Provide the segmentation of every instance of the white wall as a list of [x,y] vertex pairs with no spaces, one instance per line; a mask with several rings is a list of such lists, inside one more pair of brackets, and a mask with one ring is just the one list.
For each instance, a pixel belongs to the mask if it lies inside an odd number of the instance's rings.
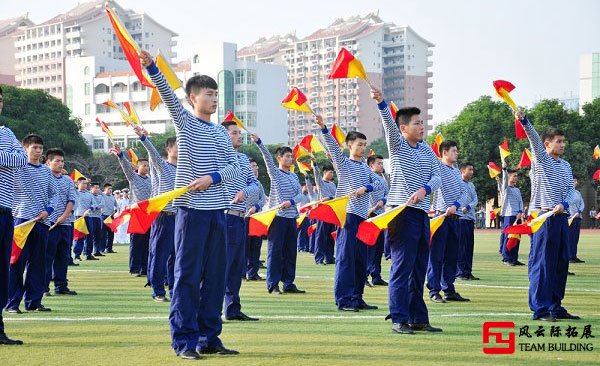
[[580,111],[584,104],[592,102],[592,80],[593,54],[585,54],[580,56],[580,84],[579,101]]

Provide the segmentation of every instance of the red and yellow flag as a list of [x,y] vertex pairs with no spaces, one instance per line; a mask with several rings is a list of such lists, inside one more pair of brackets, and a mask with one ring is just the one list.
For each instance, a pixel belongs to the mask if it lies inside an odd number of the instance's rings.
[[330,234],[334,241],[334,242],[337,241],[337,230],[334,231],[330,233],[332,234]]
[[298,161],[301,158],[310,156],[310,153],[300,145],[296,145],[293,150],[293,154],[294,160]]
[[396,105],[392,100],[389,105],[390,111],[391,114],[393,119],[396,120],[397,112],[399,108]]
[[332,125],[331,134],[333,138],[334,138],[342,150],[344,149],[344,145],[343,145],[346,139],[346,135],[345,134],[337,124]]
[[368,157],[370,157],[374,155],[375,155],[375,151],[372,149],[370,149],[368,155]]
[[524,224],[514,225],[506,227],[503,231],[504,234],[518,234],[525,235],[532,234],[538,231],[547,219],[549,217],[553,215],[553,211],[550,211],[543,214]]
[[500,154],[501,158],[501,161],[504,162],[507,157],[511,155],[510,150],[509,152],[508,142],[506,138],[505,138],[503,142],[499,147]]
[[297,228],[299,229],[305,219],[307,215],[307,213],[304,213],[300,215],[297,219]]
[[332,66],[331,71],[328,77],[329,79],[346,78],[352,78],[356,77],[367,80],[367,75],[363,65],[356,57],[349,52],[346,48],[342,47],[339,52],[337,57]]
[[298,168],[300,173],[306,176],[309,172],[311,170],[311,166],[309,163],[297,161]]
[[311,154],[320,152],[324,152],[325,150],[321,143],[319,141],[315,136],[311,134],[312,135],[307,135],[303,138],[299,144],[302,147]]
[[140,126],[141,126],[141,122],[134,108],[130,103],[130,102],[127,101],[123,103],[123,104],[127,111],[128,112],[130,121]]
[[83,174],[76,169],[75,169],[71,172],[70,177],[75,183],[80,179],[78,178],[86,178]]
[[316,223],[311,225],[310,225],[307,230],[307,233],[309,237],[313,235],[313,234],[316,230],[317,223],[316,225]]
[[108,136],[112,143],[113,139],[114,141],[114,136],[112,132],[106,123],[102,121],[98,118],[96,118],[96,120],[99,124],[103,132]]
[[112,26],[115,34],[123,50],[125,56],[142,85],[149,87],[154,88],[153,84],[143,72],[139,55],[140,49],[116,14],[107,5],[105,8]]
[[128,154],[131,160],[133,166],[137,167],[139,159],[136,153],[130,148],[128,150]]
[[130,220],[131,216],[129,211],[129,207],[118,214],[114,216],[115,217],[109,221],[111,222],[107,222],[108,218],[104,222],[115,234],[117,231],[119,226],[126,223]]
[[247,129],[241,120],[237,117],[235,115],[231,110],[229,110],[226,115],[223,122],[234,122],[239,128],[245,130],[247,133],[248,131]]
[[495,219],[499,213],[501,209],[500,207],[495,209],[494,209],[490,211],[490,220],[495,220]]
[[489,174],[492,179],[496,178],[501,172],[501,170],[495,163],[491,162],[489,162],[487,166],[489,171]]
[[519,234],[509,234],[506,246],[508,251],[512,250],[513,249],[519,244],[521,239],[521,235]]
[[517,169],[521,169],[525,167],[530,167],[531,165],[531,153],[526,147],[523,151],[520,161],[517,167]]
[[441,144],[444,140],[444,138],[442,134],[440,133],[438,133],[435,138],[433,143],[431,146],[432,149],[436,156],[441,159],[441,153],[440,148],[439,150]]
[[31,220],[15,226],[14,231],[12,243],[11,255],[10,260],[10,264],[15,264],[20,257],[23,249],[26,243],[28,237],[36,222],[35,220]]
[[345,223],[347,206],[350,196],[351,195],[347,195],[341,197],[319,203],[316,207],[311,210],[308,217],[311,219],[316,219],[328,223],[333,224],[339,227],[343,227]]
[[441,215],[430,219],[430,245],[431,247],[432,239],[439,228],[443,223],[446,217],[445,215]]
[[85,221],[85,217],[80,217],[74,221],[74,225],[73,240],[78,240],[83,238],[89,234],[89,231],[87,225]]
[[407,205],[401,205],[381,214],[363,221],[359,226],[357,234],[357,238],[367,245],[374,246],[382,230],[387,229],[390,222],[400,214]]
[[129,233],[144,234],[149,230],[152,223],[169,202],[176,198],[188,193],[189,189],[186,187],[181,187],[151,198],[147,200],[141,201],[131,206],[129,210],[130,218],[129,224],[127,232]]
[[593,176],[593,180],[597,180],[600,181],[600,169],[599,169],[597,170],[596,170]]
[[289,93],[281,103],[283,107],[287,109],[294,110],[306,113],[314,113],[308,104],[307,98],[302,91],[300,91],[297,87],[293,87]]
[[516,139],[519,140],[523,139],[527,139],[527,135],[521,123],[518,119],[515,119],[515,131]]
[[[155,63],[157,67],[161,72],[172,90],[176,90],[182,87],[181,81],[178,78],[173,70],[169,64],[162,55],[159,50],[156,56]],[[150,105],[150,110],[153,111],[162,101],[159,94],[157,89],[153,88],[151,96]]]
[[275,217],[280,207],[275,207],[275,208],[262,212],[254,214],[250,216],[248,234],[250,236],[261,237],[267,235],[271,224]]
[[512,99],[509,94],[511,91],[515,89],[515,86],[511,83],[507,81],[503,80],[497,80],[492,82],[497,95],[499,97],[511,107],[514,112],[517,108],[515,103]]
[[593,159],[596,160],[600,159],[600,145],[596,145],[596,147],[594,149],[593,155]]
[[131,124],[130,117],[120,108],[114,103],[110,100],[105,101],[107,102],[102,103],[102,104],[111,108],[117,111],[121,116],[121,117],[128,127]]

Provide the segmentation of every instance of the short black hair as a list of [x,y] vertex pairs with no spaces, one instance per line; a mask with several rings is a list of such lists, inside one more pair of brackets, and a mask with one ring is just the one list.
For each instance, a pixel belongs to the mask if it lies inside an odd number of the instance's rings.
[[545,130],[541,137],[544,142],[548,140],[552,141],[556,136],[565,136],[565,132],[557,128],[551,127],[550,127],[546,130]]
[[382,155],[372,155],[367,158],[367,165],[370,166],[378,159],[384,160]]
[[175,144],[176,146],[177,141],[176,137],[170,137],[166,140],[165,147],[168,148],[172,148]]
[[107,184],[106,182],[103,186],[103,188],[112,187],[112,184],[107,182]]
[[50,148],[52,149],[48,149],[46,153],[46,157],[47,161],[49,161],[53,160],[55,156],[60,156],[64,158],[65,154],[63,150],[59,148]]
[[215,80],[209,76],[205,75],[197,75],[192,77],[186,82],[185,91],[188,98],[192,92],[196,93],[202,89],[207,89],[218,90],[218,86]]
[[451,140],[445,140],[440,144],[439,149],[440,155],[442,155],[445,150],[446,152],[450,150],[450,148],[458,146],[456,141]]
[[138,164],[142,162],[146,162],[149,163],[149,160],[145,158],[139,158],[138,160]]
[[43,146],[43,141],[42,137],[36,134],[29,134],[25,136],[22,141],[23,146],[26,147],[33,144],[39,144]]
[[419,108],[415,107],[403,107],[405,108],[400,108],[396,113],[396,123],[399,125],[408,125],[413,115],[420,115],[421,111]]
[[575,179],[579,180],[578,176],[574,174],[573,175],[573,179]]
[[99,187],[101,185],[97,182],[91,182],[91,184],[90,184],[92,187],[97,186]]
[[332,165],[330,164],[326,164],[322,167],[322,171],[323,173],[329,171],[334,171],[334,169]]
[[275,153],[277,157],[281,157],[287,153],[293,153],[293,151],[290,147],[286,146],[281,146],[276,149]]
[[86,181],[87,184],[87,178],[82,176],[83,177],[79,177],[77,180],[77,184],[78,183],[81,181]]
[[507,169],[507,172],[509,175],[514,174],[518,174],[518,171],[516,170],[511,169]]
[[354,141],[358,139],[362,139],[367,140],[366,136],[362,133],[357,131],[351,131],[347,134],[346,139],[346,143]]
[[231,126],[237,126],[237,124],[235,122],[231,121],[225,121],[220,124],[227,129]]
[[0,89],[0,95],[3,95],[3,92],[1,86]]
[[251,163],[255,163],[258,164],[256,160],[253,158],[249,158],[249,162]]
[[470,165],[470,167],[474,167],[474,165],[472,163],[468,162],[464,162],[460,164],[460,169],[461,171],[469,167]]

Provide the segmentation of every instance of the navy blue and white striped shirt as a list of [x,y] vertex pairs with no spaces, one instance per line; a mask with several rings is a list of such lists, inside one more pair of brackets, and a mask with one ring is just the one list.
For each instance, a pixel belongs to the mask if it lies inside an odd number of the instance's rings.
[[321,172],[316,162],[314,164],[315,180],[317,184],[319,191],[319,195],[321,199],[333,199],[335,196],[337,188],[335,183],[332,181],[327,181],[321,177]]
[[527,135],[537,162],[536,169],[536,173],[539,185],[540,204],[542,209],[552,209],[561,203],[567,211],[571,202],[573,202],[575,191],[571,166],[567,161],[561,158],[556,159],[547,153],[542,140],[532,124],[531,125],[526,116],[521,122]]
[[510,186],[508,183],[509,174],[506,168],[503,168],[502,171],[501,198],[502,197],[501,209],[500,216],[515,216],[518,214],[523,213],[523,202],[521,194],[520,189],[514,186]]
[[[141,135],[140,140],[148,152],[149,162],[150,163],[153,187],[153,196],[159,195],[170,191],[174,189],[177,167],[163,159],[158,151],[148,138],[144,135]],[[169,212],[176,212],[176,208],[173,206],[173,202],[171,200],[162,211]]]
[[581,216],[582,213],[585,208],[585,204],[582,197],[581,193],[577,190],[575,190],[574,198],[569,208],[569,212],[571,215],[578,214]]
[[118,159],[124,173],[130,185],[130,205],[149,199],[152,195],[152,186],[151,182],[150,177],[141,175],[136,172],[135,171],[131,163],[127,160],[121,151],[118,156]]
[[535,211],[539,211],[541,208],[541,201],[539,191],[539,177],[536,172],[537,162],[535,158],[532,153],[530,172],[529,170],[529,176],[531,184],[531,192],[530,201],[528,209],[528,214],[531,215]]
[[[225,183],[229,194],[229,200],[231,201],[239,191],[244,191],[247,200],[252,197],[259,195],[259,190],[258,181],[255,177],[248,158],[244,153],[236,152],[237,157],[240,168],[240,174],[229,181]],[[244,201],[240,203],[230,203],[229,209],[245,212],[247,205]]]
[[247,209],[249,209],[254,206],[256,210],[256,212],[258,212],[262,210],[266,203],[266,196],[263,185],[262,184],[259,180],[257,180],[257,184],[258,188],[257,194],[247,198],[246,201]]
[[167,108],[176,128],[178,148],[178,168],[176,173],[175,188],[185,187],[196,179],[208,175],[212,177],[213,183],[208,189],[198,192],[191,192],[175,199],[173,203],[175,207],[186,207],[201,210],[227,209],[230,205],[228,199],[229,195],[225,183],[236,177],[239,173],[239,164],[229,136],[226,130],[223,126],[199,119],[181,105],[179,100],[154,63],[146,68],[150,76]]
[[[58,176],[52,174],[53,177],[54,189],[56,193],[56,206],[52,213],[48,216],[51,223],[56,223],[59,217],[63,215],[69,202],[75,204],[76,196],[76,190],[73,182],[70,177],[62,174]],[[71,214],[62,225],[71,225],[73,221],[73,214]]]
[[[384,191],[385,187],[377,175],[362,161],[356,161],[351,159],[344,155],[338,143],[329,132],[325,126],[321,131],[339,179],[336,194],[336,198],[347,195],[362,187],[366,187],[368,192],[377,192]],[[359,197],[350,197],[347,207],[347,213],[352,213],[364,219],[368,218],[369,202],[369,198],[370,194],[364,194]]]
[[265,162],[268,174],[271,180],[271,187],[269,197],[269,209],[277,207],[287,200],[293,204],[287,208],[278,210],[277,216],[288,218],[298,218],[298,212],[296,203],[303,199],[303,195],[297,174],[287,171],[283,171],[276,166],[272,156],[260,139],[257,144]]
[[77,218],[83,216],[86,211],[89,210],[91,211],[97,209],[99,203],[96,199],[95,196],[88,191],[81,191],[77,190],[75,193],[75,203],[74,214]]
[[[387,196],[389,192],[389,185],[387,181],[383,175],[376,174],[384,188],[383,190],[375,191],[369,193],[369,202],[370,208],[376,206],[378,202],[383,200],[384,204],[386,202]],[[376,215],[382,214],[386,208],[382,207],[372,212]]]
[[114,196],[110,195],[102,194],[102,199],[103,199],[102,203],[101,212],[102,216],[110,216],[114,214],[114,213],[118,211],[118,205]]
[[409,205],[420,209],[428,213],[430,208],[430,194],[438,189],[441,185],[439,160],[429,146],[423,142],[419,142],[415,147],[411,146],[403,136],[391,115],[387,102],[383,101],[378,105],[386,137],[389,153],[391,170],[390,175],[391,180],[388,198],[388,204],[394,206],[405,204],[411,195],[420,189],[424,187],[428,195],[418,204]]
[[449,166],[438,160],[442,184],[439,190],[435,195],[434,210],[444,212],[453,205],[456,206],[456,215],[461,216],[463,215],[462,211],[460,207],[472,208],[469,206],[467,207],[468,201],[469,201],[460,170],[454,166]]
[[475,209],[478,204],[478,198],[477,193],[475,187],[471,181],[467,182],[463,181],[465,191],[467,194],[468,199],[466,207],[468,211],[462,215],[459,219],[466,219],[470,220],[475,221],[476,217]]
[[104,194],[100,193],[96,194],[94,194],[90,192],[92,195],[94,202],[94,206],[91,210],[89,214],[89,217],[96,218],[101,218],[102,214],[102,208],[104,204]]
[[[57,196],[55,190],[55,183],[51,180],[55,179],[49,167],[43,164],[35,165],[28,163],[26,166],[17,170],[15,185],[15,206],[13,210],[13,217],[28,220],[36,218],[41,212],[46,211],[49,215],[53,212],[57,205]],[[49,226],[51,221],[47,218],[42,222]]]
[[28,162],[28,157],[22,145],[19,143],[14,134],[8,127],[0,126],[0,206],[11,210],[14,204],[15,186],[15,181],[16,169],[25,167]]

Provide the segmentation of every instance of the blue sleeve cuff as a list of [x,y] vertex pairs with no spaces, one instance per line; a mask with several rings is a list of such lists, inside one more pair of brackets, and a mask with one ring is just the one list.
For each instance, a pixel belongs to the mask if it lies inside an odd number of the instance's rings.
[[377,104],[377,105],[380,111],[381,110],[385,110],[385,109],[387,106],[387,104],[385,100],[382,100],[381,102]]
[[518,214],[522,214],[524,212],[522,210],[518,210],[517,212]]
[[149,75],[155,75],[159,73],[159,70],[155,63],[153,62],[150,66],[146,67],[146,69]]
[[432,189],[431,188],[430,186],[426,184],[426,185],[423,186],[423,187],[426,191],[426,192],[428,195],[431,194]]
[[217,184],[221,183],[222,179],[221,175],[219,173],[215,172],[207,174],[211,177],[213,181],[213,184]]
[[461,206],[459,202],[457,201],[456,200],[453,204],[458,210]]
[[140,141],[145,141],[147,139],[146,135],[143,134],[139,137]]
[[328,199],[331,200],[335,198],[333,196],[329,196]]
[[367,190],[367,192],[372,192],[374,190],[372,185],[369,184],[365,186]]
[[73,200],[69,200],[68,199],[67,204],[70,203],[76,204],[75,203],[75,201]]
[[582,214],[582,213],[581,209],[579,212],[578,210],[578,214]]
[[471,210],[471,206],[467,204],[465,207],[469,212]]
[[530,122],[529,123],[528,119],[526,115],[521,122],[523,125],[529,124]]
[[566,201],[561,203],[563,206],[565,210],[569,208],[569,205]]
[[294,200],[292,199],[289,200],[292,205],[293,206],[297,205],[296,204]]
[[257,212],[260,211],[260,206],[257,204],[254,205],[254,206]]
[[385,206],[387,202],[387,199],[385,198],[381,198],[380,201],[382,201]]
[[261,145],[262,144],[262,140],[259,138],[257,142],[256,140],[256,144]]
[[54,210],[52,207],[48,207],[44,210],[49,213],[47,214],[50,215],[51,215]]
[[122,151],[118,154],[118,158],[123,159],[124,157],[124,155]]
[[321,129],[321,130],[323,134],[327,134],[329,131],[327,127],[326,126]]

